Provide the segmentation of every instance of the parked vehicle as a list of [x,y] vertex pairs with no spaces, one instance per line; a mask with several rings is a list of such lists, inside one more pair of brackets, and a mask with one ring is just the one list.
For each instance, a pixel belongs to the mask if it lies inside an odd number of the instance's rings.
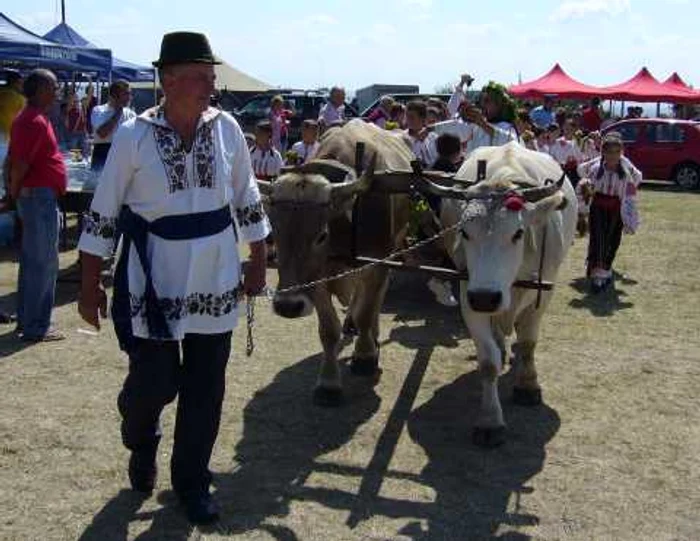
[[[270,111],[270,100],[276,95],[281,95],[284,101],[284,107],[293,113],[290,119],[288,135],[290,143],[299,140],[301,136],[301,127],[304,120],[318,118],[320,109],[327,102],[328,94],[312,91],[295,91],[291,92],[269,93],[257,95],[245,103],[240,109],[232,112],[245,132],[253,132],[257,123],[268,118]],[[347,118],[358,117],[357,113],[350,105],[346,104],[345,109]]]
[[674,181],[679,187],[689,190],[700,189],[700,122],[655,118],[641,118],[620,121],[606,128],[603,132],[620,132],[625,146],[625,153],[647,179]]
[[[440,99],[446,103],[450,100],[450,94],[387,94],[390,96],[397,102],[405,105],[409,102],[415,100],[426,100],[429,98],[436,98]],[[380,98],[376,100],[360,114],[361,118],[366,119],[379,105]]]

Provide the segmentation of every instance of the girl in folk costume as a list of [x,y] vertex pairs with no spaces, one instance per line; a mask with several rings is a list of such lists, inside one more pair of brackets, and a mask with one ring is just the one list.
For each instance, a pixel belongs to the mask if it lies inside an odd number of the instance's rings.
[[624,232],[630,234],[635,233],[640,224],[637,199],[638,187],[642,179],[641,172],[623,155],[623,144],[620,135],[616,133],[608,133],[603,140],[601,158],[582,164],[579,168],[579,173],[584,180],[580,182],[577,191],[580,195],[589,190],[593,193],[589,211],[590,234],[587,261],[587,275],[592,281],[592,290],[597,293],[610,285],[613,277],[612,266]]
[[272,143],[275,149],[282,153],[286,151],[287,146],[289,117],[292,116],[292,112],[288,110],[284,109],[284,101],[282,96],[278,95],[273,97],[270,103],[270,108],[269,119],[272,130]]
[[574,122],[571,118],[567,118],[564,122],[563,129],[563,135],[554,141],[549,150],[551,155],[560,165],[575,188],[580,178],[577,171],[578,165],[582,162],[580,150],[574,138],[575,130]]
[[284,163],[281,155],[278,150],[273,147],[272,142],[272,127],[269,121],[261,121],[256,125],[255,140],[255,144],[251,149],[251,160],[254,173],[258,179],[265,180],[270,180],[275,178],[279,175]]
[[583,138],[581,142],[580,149],[583,161],[586,162],[594,159],[600,155],[601,136],[599,131],[593,131]]

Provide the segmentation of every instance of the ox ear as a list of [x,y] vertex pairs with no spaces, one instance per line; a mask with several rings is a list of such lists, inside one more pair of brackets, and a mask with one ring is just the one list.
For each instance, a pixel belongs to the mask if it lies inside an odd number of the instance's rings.
[[544,198],[534,203],[528,203],[524,213],[524,220],[526,226],[542,224],[547,219],[550,214],[562,208],[566,205],[566,201],[564,193],[561,190],[552,195]]

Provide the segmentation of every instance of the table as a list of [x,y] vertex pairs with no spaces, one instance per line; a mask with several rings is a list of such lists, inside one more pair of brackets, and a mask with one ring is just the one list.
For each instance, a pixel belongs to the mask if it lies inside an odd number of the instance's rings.
[[78,220],[79,230],[82,230],[82,215],[89,209],[99,177],[99,173],[91,170],[89,162],[85,160],[75,161],[68,156],[65,161],[68,179],[66,195],[61,199],[60,206],[62,215],[61,242],[64,249],[67,245],[67,213],[78,213]]

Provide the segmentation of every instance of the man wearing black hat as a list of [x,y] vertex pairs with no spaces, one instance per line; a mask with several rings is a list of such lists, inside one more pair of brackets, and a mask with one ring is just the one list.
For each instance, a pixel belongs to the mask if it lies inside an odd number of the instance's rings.
[[[205,525],[219,519],[209,493],[211,475],[207,467],[218,431],[224,392],[225,368],[231,349],[231,332],[237,322],[238,303],[244,294],[258,295],[265,285],[265,238],[270,230],[261,203],[244,135],[233,117],[209,105],[214,88],[214,57],[205,35],[178,31],[164,36],[157,66],[165,98],[164,103],[125,123],[115,135],[80,241],[83,275],[79,311],[84,320],[99,328],[101,316],[106,316],[106,296],[98,280],[102,261],[111,254],[116,228],[123,234],[115,273],[112,317],[121,348],[129,355],[129,371],[118,400],[123,442],[130,451],[129,476],[134,490],[150,493],[155,486],[157,449],[160,438],[159,418],[164,406],[179,395],[171,467],[171,482],[191,522]],[[251,244],[251,258],[242,281],[237,246],[238,236]]]

